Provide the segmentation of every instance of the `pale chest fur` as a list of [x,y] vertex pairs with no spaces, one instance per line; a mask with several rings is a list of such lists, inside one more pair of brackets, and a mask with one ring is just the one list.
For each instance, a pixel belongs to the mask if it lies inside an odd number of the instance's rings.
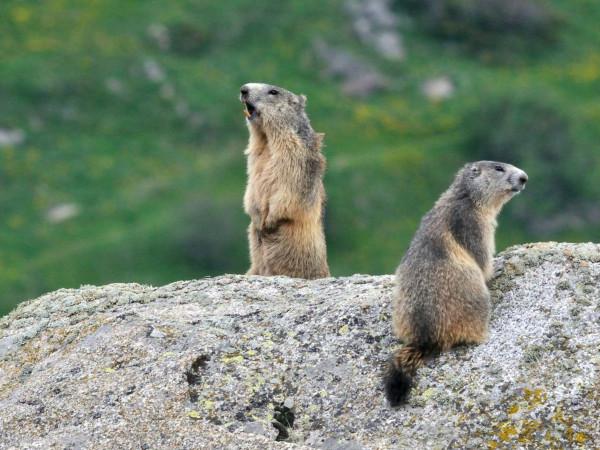
[[265,136],[259,133],[251,132],[248,147],[246,151],[247,159],[247,172],[248,178],[246,190],[244,197],[244,211],[251,217],[254,222],[259,223],[263,215],[266,214],[267,204],[271,189],[270,176],[271,178],[272,153]]
[[497,225],[496,218],[484,221],[483,230],[483,243],[485,247],[487,254],[487,260],[486,267],[484,267],[484,275],[486,280],[488,280],[492,277],[493,273],[493,258],[496,251],[495,244],[495,233]]

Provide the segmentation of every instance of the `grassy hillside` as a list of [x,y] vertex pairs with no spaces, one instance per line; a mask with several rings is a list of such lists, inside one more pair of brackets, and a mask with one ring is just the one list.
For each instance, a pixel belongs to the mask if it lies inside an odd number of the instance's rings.
[[[520,136],[535,133],[539,109],[519,109],[535,125],[519,128],[520,116],[501,128],[485,109],[499,100],[539,102],[559,114],[562,133],[559,138],[564,158],[544,167],[564,169],[574,166],[568,182],[582,205],[597,205],[600,131],[600,3],[593,0],[555,0],[548,5],[559,17],[555,41],[536,48],[513,46],[499,59],[488,48],[478,52],[430,32],[407,2],[396,1],[408,58],[401,62],[385,61],[355,38],[340,0],[274,2],[183,0],[167,2],[145,1],[5,0],[0,3],[0,130],[23,129],[24,142],[0,147],[0,315],[20,301],[57,288],[122,281],[162,284],[174,280],[247,270],[246,219],[240,206],[245,184],[244,148],[247,132],[237,97],[239,85],[249,81],[268,81],[309,96],[308,111],[316,130],[326,132],[329,258],[333,274],[392,273],[422,215],[451,180],[456,169],[476,155],[485,157],[487,148],[471,148],[482,128],[510,133],[511,156],[519,157]],[[553,196],[532,176],[527,192],[505,208],[498,234],[498,248],[531,240],[598,240],[600,226],[592,221],[569,222],[544,233],[536,232],[529,219],[550,220],[543,201]],[[343,95],[338,82],[323,75],[323,64],[312,49],[316,37],[354,53],[377,68],[390,80],[388,89],[362,100]],[[424,80],[440,75],[448,76],[455,84],[454,97],[442,102],[427,101],[420,88]],[[544,150],[525,148],[521,152],[531,176]],[[75,216],[63,221],[49,219],[57,205],[74,205]],[[531,145],[548,135],[543,126]],[[526,195],[541,201],[525,203]]]

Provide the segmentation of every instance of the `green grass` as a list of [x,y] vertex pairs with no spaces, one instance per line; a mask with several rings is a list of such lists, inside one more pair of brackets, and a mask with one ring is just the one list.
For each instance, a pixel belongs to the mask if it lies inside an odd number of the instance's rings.
[[[535,95],[550,99],[573,123],[573,143],[596,161],[580,182],[592,194],[597,187],[600,107],[600,4],[594,0],[552,1],[564,22],[557,44],[537,54],[523,54],[516,64],[483,63],[481,59],[454,47],[445,46],[413,24],[404,30],[408,59],[402,63],[384,62],[354,38],[340,1],[251,2],[247,0],[220,2],[181,0],[169,2],[142,1],[4,0],[0,5],[0,128],[22,128],[28,134],[25,143],[15,148],[0,148],[0,315],[19,302],[56,288],[124,281],[158,284],[226,272],[243,272],[247,267],[245,219],[241,207],[245,181],[244,148],[247,134],[237,97],[238,87],[246,81],[268,81],[309,96],[308,111],[316,131],[326,132],[329,261],[334,275],[357,273],[392,273],[423,215],[467,158],[462,148],[469,128],[463,119],[489,97],[505,95]],[[392,80],[389,90],[361,101],[343,96],[336,82],[322,78],[322,66],[311,50],[316,36],[366,57]],[[159,23],[168,26],[191,23],[207,41],[199,43],[191,55],[181,51],[164,52],[147,35],[148,26]],[[419,91],[422,80],[435,75],[449,75],[458,86],[455,97],[438,105],[427,101]],[[499,221],[498,247],[540,239],[510,217],[510,203]],[[79,216],[56,225],[44,218],[49,207],[65,202],[74,202],[81,208]],[[569,230],[542,239],[581,241],[598,239],[597,225]],[[158,62],[166,76],[160,84],[145,77],[143,66],[149,59]],[[202,262],[202,246],[224,248],[209,267]],[[124,92],[115,96],[106,86],[116,80]],[[184,103],[192,113],[183,117],[177,113],[177,103]],[[192,241],[199,249],[192,259],[184,247]],[[172,87],[174,99],[160,93],[164,83]]]

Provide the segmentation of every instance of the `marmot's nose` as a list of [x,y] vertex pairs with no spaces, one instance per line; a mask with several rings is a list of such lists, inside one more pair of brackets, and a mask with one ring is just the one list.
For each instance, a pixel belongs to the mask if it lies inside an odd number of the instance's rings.
[[518,179],[520,183],[520,184],[525,185],[525,184],[528,180],[528,175],[524,172],[522,172]]
[[244,85],[240,88],[240,92],[242,99],[243,99],[247,98],[249,93],[249,87],[248,89],[247,85]]

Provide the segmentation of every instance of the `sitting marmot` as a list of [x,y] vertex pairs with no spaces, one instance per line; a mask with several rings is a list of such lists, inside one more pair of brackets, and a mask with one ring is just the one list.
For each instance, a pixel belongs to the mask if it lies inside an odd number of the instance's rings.
[[325,160],[321,152],[322,134],[315,133],[305,112],[306,97],[296,95],[282,88],[266,84],[248,83],[241,87],[240,92],[250,136],[246,154],[248,158],[248,182],[244,200],[244,207],[251,220],[248,231],[251,265],[248,275],[280,275],[311,279],[329,276],[324,232],[322,223],[325,197],[322,179],[325,168]]
[[394,354],[385,377],[385,393],[391,405],[395,407],[405,400],[411,387],[412,378],[426,356],[449,349],[457,344],[480,343],[486,339],[491,306],[489,293],[486,283],[492,275],[492,258],[495,251],[495,238],[496,218],[504,204],[525,188],[528,178],[525,172],[509,164],[487,161],[469,163],[459,171],[450,187],[423,218],[419,228],[397,270],[393,320],[395,334],[407,344]]

